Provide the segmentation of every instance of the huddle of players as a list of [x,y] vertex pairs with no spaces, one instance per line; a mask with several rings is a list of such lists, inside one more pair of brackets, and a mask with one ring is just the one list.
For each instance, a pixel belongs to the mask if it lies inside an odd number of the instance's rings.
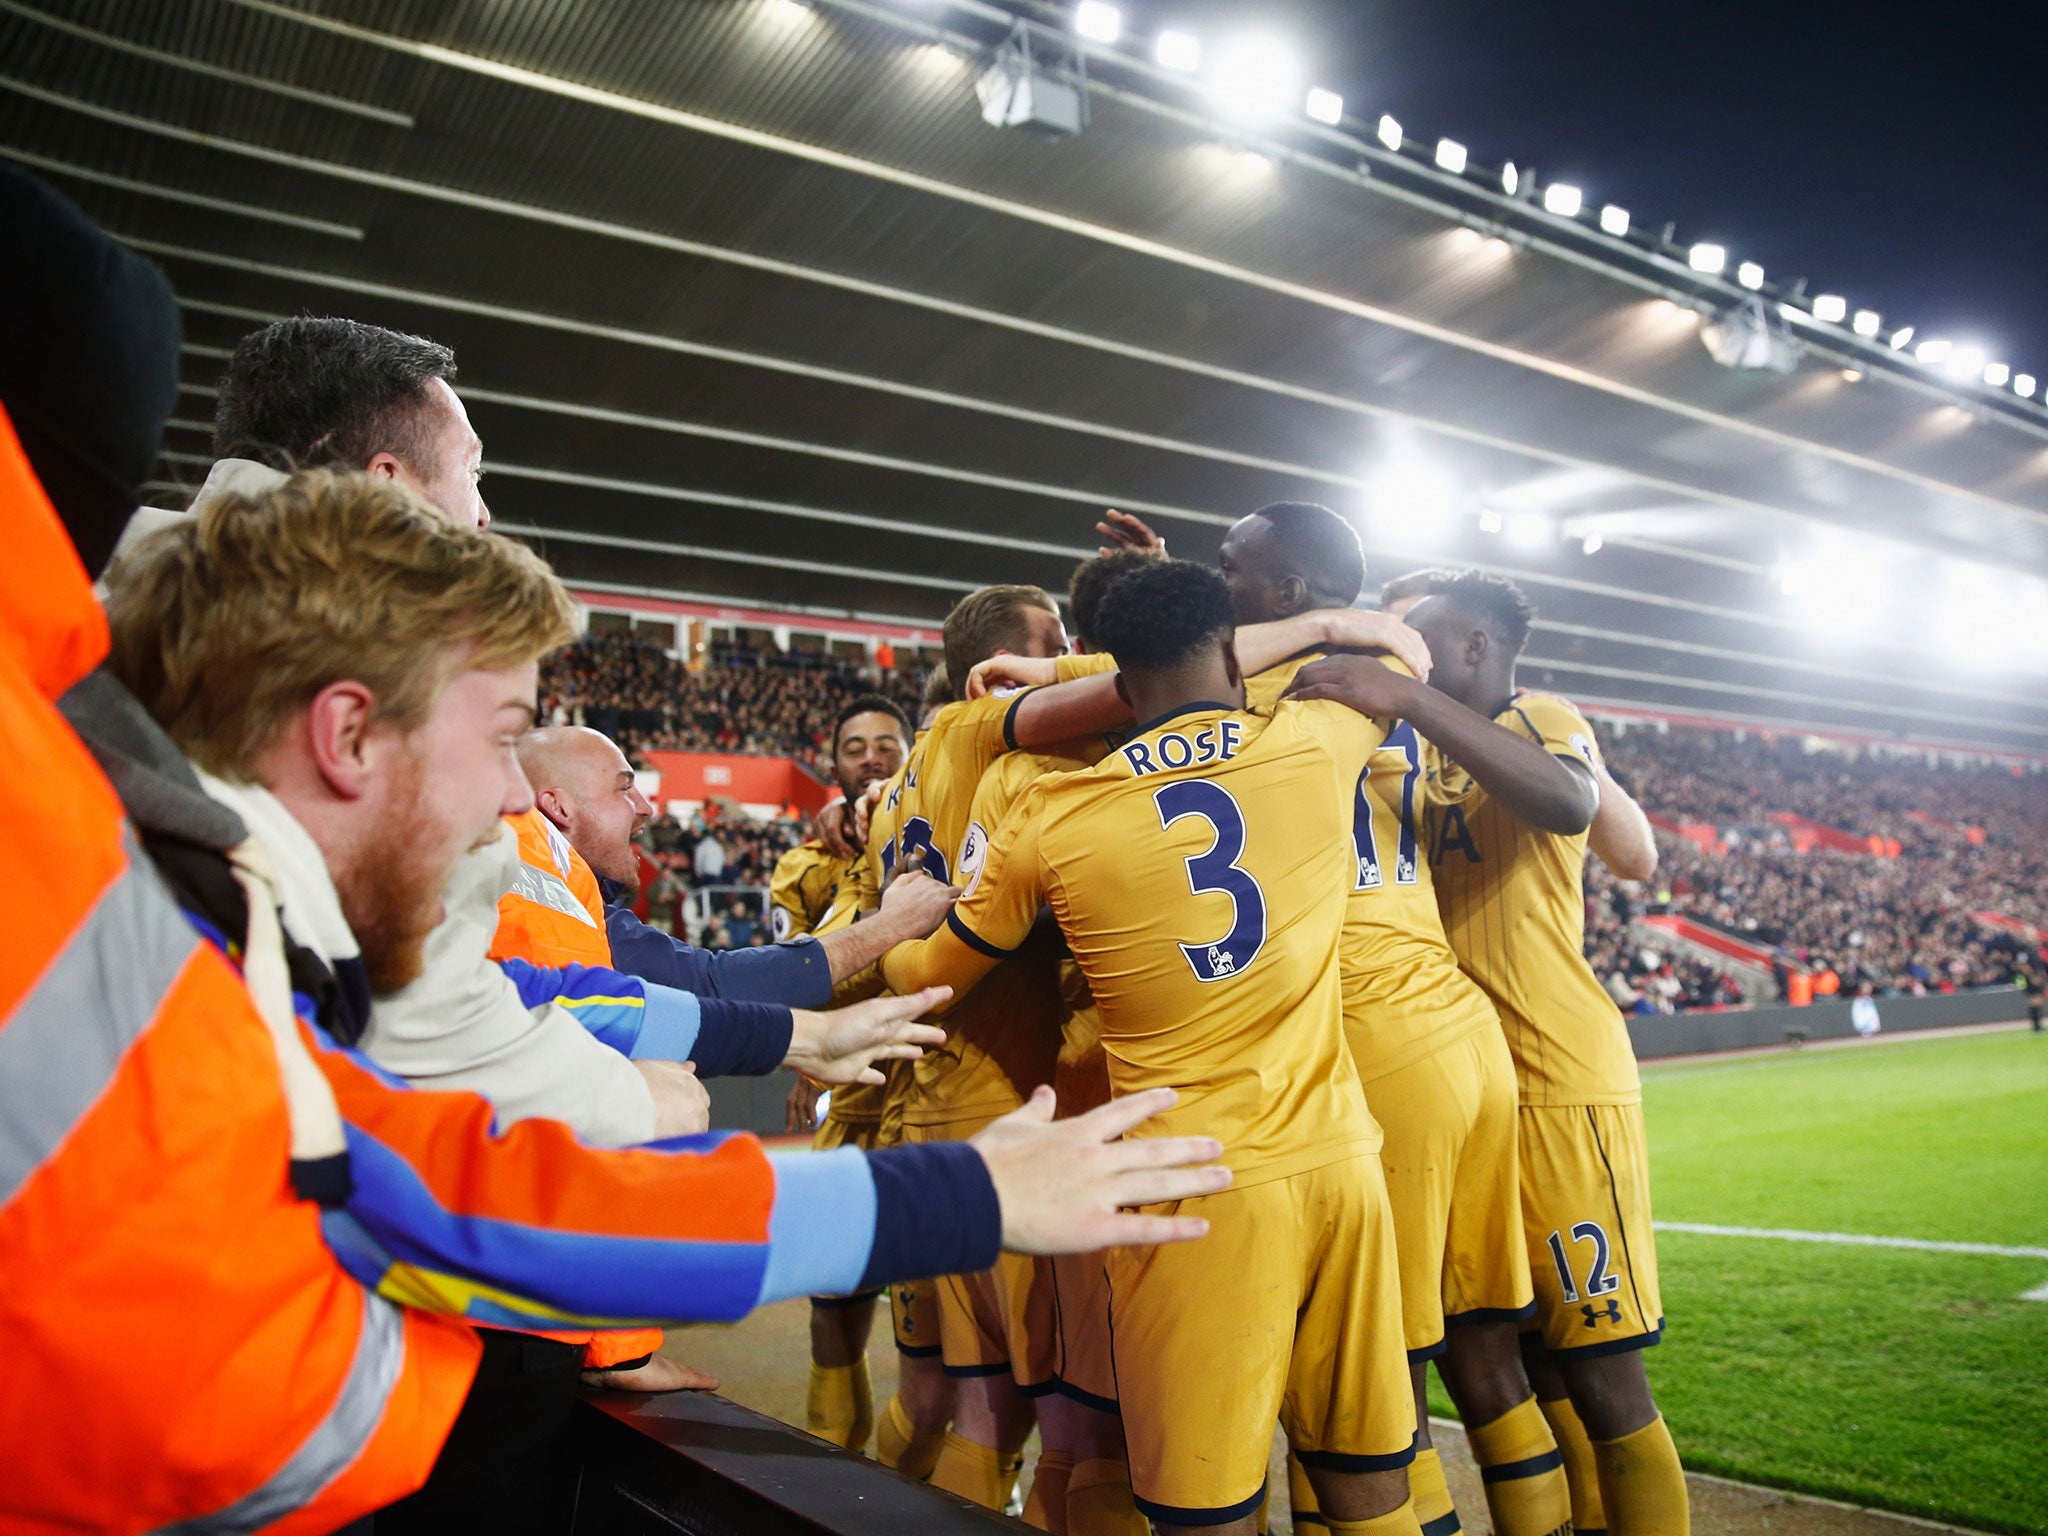
[[[1051,1532],[1253,1529],[1263,1521],[1271,1425],[1287,1432],[1295,1519],[1345,1533],[1449,1536],[1460,1527],[1428,1429],[1423,1373],[1434,1359],[1480,1463],[1495,1528],[1509,1536],[1612,1529],[1620,1536],[1687,1530],[1684,1479],[1641,1363],[1662,1329],[1637,1073],[1623,1023],[1583,960],[1582,868],[1595,815],[1639,815],[1600,767],[1591,729],[1566,701],[1514,687],[1532,611],[1511,584],[1475,573],[1421,572],[1386,587],[1381,614],[1354,610],[1365,572],[1356,532],[1328,508],[1284,502],[1235,524],[1215,570],[1166,559],[1162,541],[1122,513],[1099,527],[1114,546],[1074,575],[1074,655],[1052,600],[1036,587],[995,586],[966,597],[945,621],[946,677],[916,736],[887,700],[855,700],[835,723],[835,763],[849,800],[873,803],[865,838],[851,859],[811,842],[784,857],[771,892],[779,932],[828,931],[872,910],[892,873],[917,864],[963,892],[938,933],[892,951],[848,991],[952,985],[947,1041],[876,1089],[833,1094],[819,1144],[963,1138],[1050,1083],[1063,1114],[1155,1085],[1176,1087],[1180,1102],[1144,1134],[1216,1134],[1235,1177],[1230,1191],[1184,1203],[1211,1228],[1200,1243],[1066,1261],[1014,1260],[891,1295],[902,1381],[878,1429],[882,1461],[993,1508],[1008,1501],[1034,1417],[1043,1445],[1025,1517]],[[810,1428],[859,1450],[873,1427],[865,1354],[874,1296],[815,1302]]]

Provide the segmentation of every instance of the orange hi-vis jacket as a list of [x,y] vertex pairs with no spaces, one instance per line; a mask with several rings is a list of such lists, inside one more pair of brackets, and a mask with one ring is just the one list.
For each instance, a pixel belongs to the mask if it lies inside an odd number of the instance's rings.
[[[613,968],[602,897],[594,871],[536,805],[523,814],[504,818],[517,834],[519,861],[515,882],[498,903],[499,924],[488,953],[492,960],[517,959],[547,970],[575,964],[608,969]],[[660,1329],[599,1332],[550,1330],[544,1336],[585,1346],[585,1367],[598,1370],[649,1355],[662,1346]]]
[[492,959],[517,958],[548,969],[574,964],[611,969],[613,963],[600,888],[591,867],[537,806],[523,814],[505,818],[517,833],[519,865],[513,886],[498,902],[498,928],[489,952]]
[[[53,703],[107,654],[107,628],[76,554],[0,411],[0,740],[7,741],[12,805],[0,824],[0,871],[10,895],[0,939],[0,1505],[0,1530],[146,1531],[169,1527],[308,1533],[331,1530],[412,1492],[427,1476],[469,1387],[480,1349],[467,1318],[521,1329],[734,1320],[772,1299],[868,1289],[915,1275],[976,1270],[994,1261],[1000,1225],[993,1189],[978,1158],[933,1159],[939,1147],[770,1157],[752,1137],[718,1132],[623,1151],[589,1149],[562,1123],[534,1118],[501,1129],[482,1097],[399,1085],[295,1008],[273,907],[251,900],[246,941],[188,916],[142,847],[107,776]],[[298,1192],[302,1134],[332,1176],[318,1196]],[[264,857],[253,842],[233,851],[238,872]]]

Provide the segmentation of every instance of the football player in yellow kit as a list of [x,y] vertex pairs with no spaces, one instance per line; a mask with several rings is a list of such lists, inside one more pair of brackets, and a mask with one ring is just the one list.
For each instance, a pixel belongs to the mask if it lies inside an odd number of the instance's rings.
[[1659,1340],[1662,1324],[1638,1076],[1625,1025],[1583,958],[1583,866],[1600,792],[1593,730],[1571,705],[1551,695],[1516,692],[1514,664],[1529,635],[1533,610],[1512,583],[1471,571],[1441,584],[1408,615],[1429,643],[1436,664],[1428,687],[1355,658],[1331,658],[1302,669],[1293,696],[1342,700],[1367,713],[1405,718],[1429,742],[1430,806],[1426,846],[1448,935],[1464,969],[1487,990],[1501,1018],[1517,1068],[1524,1224],[1540,1319],[1539,1359],[1557,1372],[1588,1436],[1607,1526],[1619,1536],[1681,1536],[1690,1528],[1686,1489],[1674,1446],[1650,1391],[1641,1350]]
[[[812,1297],[807,1427],[811,1433],[857,1452],[864,1451],[874,1426],[867,1350],[878,1293],[866,1292],[850,1297]],[[834,931],[857,915],[850,902],[834,913],[834,899],[852,860],[836,857],[813,838],[781,855],[771,876],[770,911],[776,941]],[[910,724],[894,701],[873,693],[850,700],[835,717],[832,738],[834,776],[843,794],[853,800],[870,784],[887,779],[900,768],[910,746]],[[819,1086],[799,1075],[790,1097],[788,1130],[815,1129],[814,1148],[824,1151],[844,1145],[877,1147],[889,1084],[834,1089],[822,1124],[814,1119]],[[903,1073],[891,1070],[892,1083]]]
[[1173,1265],[1121,1250],[1108,1256],[1112,1350],[1138,1505],[1160,1528],[1251,1531],[1263,1502],[1269,1427],[1280,1418],[1315,1482],[1327,1523],[1339,1533],[1419,1533],[1406,1483],[1415,1430],[1378,1136],[1344,1042],[1338,961],[1355,783],[1386,728],[1341,711],[1287,706],[1268,719],[1245,711],[1227,588],[1211,570],[1164,561],[1121,577],[1106,594],[1099,629],[1121,664],[1116,685],[1146,724],[1096,766],[1032,783],[996,836],[977,887],[933,939],[893,950],[883,964],[892,988],[943,975],[964,991],[1029,938],[1042,904],[1049,904],[1094,994],[1111,1081],[1118,1096],[1169,1080],[1180,1087],[1183,1123],[1230,1129],[1234,1190],[1179,1207],[1210,1220],[1203,1265]]

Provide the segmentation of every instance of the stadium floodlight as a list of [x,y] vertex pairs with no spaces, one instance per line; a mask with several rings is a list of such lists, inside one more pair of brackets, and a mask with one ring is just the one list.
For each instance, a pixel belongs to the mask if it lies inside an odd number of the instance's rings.
[[1556,539],[1556,528],[1551,519],[1540,512],[1523,511],[1516,513],[1506,521],[1506,534],[1509,542],[1519,548],[1533,550],[1543,548]]
[[1602,207],[1599,217],[1600,228],[1604,233],[1619,238],[1627,235],[1630,226],[1630,216],[1627,210],[1617,205],[1609,204]]
[[1437,167],[1453,174],[1462,174],[1466,168],[1468,156],[1466,145],[1448,138],[1440,138],[1436,146],[1434,160]]
[[1553,183],[1545,188],[1543,196],[1544,209],[1552,214],[1567,218],[1576,217],[1582,208],[1582,191],[1576,186]]
[[1403,132],[1401,124],[1390,114],[1383,114],[1378,121],[1376,135],[1380,142],[1390,151],[1399,152],[1403,141]]
[[1758,262],[1742,262],[1737,268],[1737,281],[1743,287],[1753,291],[1761,289],[1765,276],[1764,270]]
[[1889,344],[1893,351],[1902,351],[1910,344],[1915,333],[1915,328],[1909,325],[1901,328],[1892,335]]
[[1986,364],[1982,373],[1983,382],[1988,386],[2000,389],[2006,385],[2011,375],[2010,365],[2000,362]]
[[1952,350],[1952,343],[1943,338],[1929,338],[1919,344],[1914,353],[1916,360],[1924,364],[1939,364],[1947,358]]
[[1981,347],[1962,346],[1954,349],[1948,356],[1944,365],[1944,370],[1952,379],[1974,381],[1980,377],[1989,360]]
[[1852,323],[1853,333],[1866,338],[1875,338],[1881,327],[1881,317],[1878,312],[1865,309],[1856,311]]
[[1812,303],[1812,313],[1815,319],[1823,322],[1838,324],[1842,322],[1847,313],[1847,302],[1843,296],[1832,294],[1823,294],[1815,297]]
[[1514,196],[1518,193],[1521,179],[1519,170],[1514,162],[1508,161],[1502,169],[1501,180],[1503,191],[1509,196]]
[[1021,128],[1051,136],[1078,134],[1088,122],[1085,79],[1079,55],[1071,48],[1050,48],[1042,41],[1035,46],[1028,25],[1019,21],[996,51],[990,63],[976,78],[975,88],[985,122],[998,128]]
[[1311,88],[1307,94],[1305,106],[1306,113],[1310,118],[1331,126],[1339,125],[1343,116],[1343,98],[1338,93],[1321,88]]
[[1218,55],[1211,83],[1220,104],[1233,115],[1249,118],[1276,117],[1289,111],[1292,103],[1301,99],[1298,93],[1299,68],[1291,54],[1276,40],[1262,35],[1241,39]]
[[1201,48],[1199,39],[1190,34],[1173,29],[1160,32],[1155,45],[1155,58],[1163,68],[1184,72],[1192,72],[1200,68]]
[[1490,534],[1499,533],[1503,526],[1503,518],[1499,512],[1489,508],[1480,510],[1478,517],[1478,527],[1481,532]]
[[2022,398],[2032,398],[2035,391],[2037,382],[2033,375],[2021,373],[2013,377],[2011,386],[2014,392]]
[[1583,555],[1590,556],[1595,554],[1603,547],[1604,541],[1601,535],[1597,533],[1589,533],[1584,538],[1581,546]]
[[1688,253],[1688,264],[1692,270],[1710,275],[1720,274],[1725,268],[1727,257],[1725,247],[1715,243],[1701,242],[1691,246]]
[[1717,313],[1700,326],[1700,340],[1717,363],[1731,369],[1789,373],[1797,364],[1798,352],[1785,329],[1784,322],[1757,298],[1750,297],[1723,313]]
[[1114,44],[1121,35],[1122,19],[1118,9],[1102,0],[1080,0],[1073,15],[1074,30],[1079,36],[1105,44]]

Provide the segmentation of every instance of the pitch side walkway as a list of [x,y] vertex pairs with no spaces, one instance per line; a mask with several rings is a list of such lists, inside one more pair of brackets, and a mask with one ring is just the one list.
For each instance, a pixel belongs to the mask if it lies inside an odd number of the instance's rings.
[[[725,1397],[802,1426],[808,1367],[808,1302],[797,1300],[769,1307],[732,1327],[704,1327],[671,1332],[666,1352],[719,1378]],[[1697,1474],[1689,1474],[1694,1536],[1927,1536],[1960,1528]],[[1492,1536],[1478,1472],[1456,1424],[1437,1420],[1433,1431],[1468,1536]],[[877,1407],[885,1403],[894,1387],[895,1358],[885,1308],[880,1311],[871,1353]],[[1272,1519],[1273,1536],[1293,1536],[1283,1497]],[[1275,1488],[1285,1489],[1284,1457],[1276,1435],[1272,1472]]]

